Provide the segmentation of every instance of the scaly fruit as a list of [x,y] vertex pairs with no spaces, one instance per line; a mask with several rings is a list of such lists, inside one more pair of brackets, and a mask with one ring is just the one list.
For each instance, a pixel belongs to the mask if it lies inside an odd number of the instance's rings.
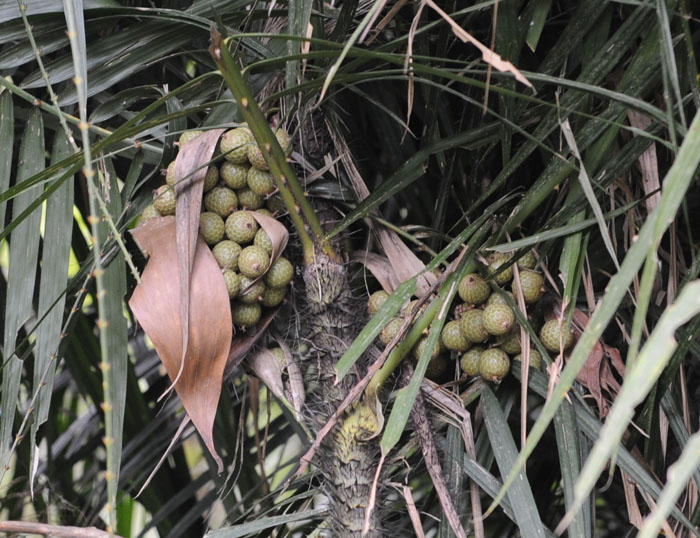
[[484,326],[483,319],[483,311],[476,309],[472,309],[463,314],[460,320],[460,325],[463,335],[472,342],[479,343],[486,341],[489,335]]
[[419,360],[423,353],[430,353],[430,361],[435,360],[440,354],[443,350],[440,340],[438,340],[431,352],[428,342],[429,336],[422,336],[414,346],[412,350],[415,358]]
[[270,260],[266,252],[262,248],[252,245],[244,248],[241,252],[238,259],[239,268],[239,272],[248,278],[255,279],[263,275],[269,266]]
[[167,185],[174,186],[175,182],[175,167],[176,161],[174,160],[166,167],[165,180]]
[[[257,232],[253,240],[253,244],[263,249],[267,254],[271,256],[273,251],[273,244],[266,231],[261,227]],[[259,210],[257,212],[259,213],[263,210]]]
[[190,141],[204,133],[202,130],[189,130],[183,132],[180,136],[178,140],[177,145],[181,148]]
[[464,373],[470,376],[475,376],[479,374],[479,363],[481,355],[484,351],[484,347],[480,346],[475,346],[463,354],[460,359],[460,367]]
[[520,269],[528,269],[532,270],[535,268],[537,260],[532,250],[526,252],[522,257],[518,259],[517,264]]
[[263,197],[253,192],[250,188],[246,187],[237,191],[238,199],[241,206],[246,209],[253,211],[257,210],[263,207],[265,201]]
[[235,164],[242,164],[247,162],[248,158],[248,145],[254,141],[253,135],[247,127],[239,127],[228,131],[221,137],[219,146],[221,152],[226,160]]
[[256,210],[255,210],[257,214],[265,216],[272,218],[274,218],[274,216],[272,213],[272,212],[265,208],[260,208]]
[[[269,170],[269,166],[265,160],[260,147],[255,141],[248,146],[248,159],[253,167],[263,171]],[[286,157],[290,155],[292,147],[289,135],[282,129],[277,129],[274,134]]]
[[[529,366],[532,368],[541,369],[542,363],[542,359],[540,353],[534,349],[530,349]],[[518,361],[522,361],[522,354],[519,354],[515,356],[513,360]]]
[[[532,270],[524,269],[519,271],[520,284],[525,302],[529,305],[538,301],[544,292],[544,279],[540,274]],[[515,282],[514,280],[512,287],[514,294],[515,292]]]
[[265,203],[265,207],[272,213],[275,215],[281,215],[286,213],[286,207],[283,201],[279,195],[275,195],[268,197]]
[[520,353],[521,349],[520,334],[520,328],[516,326],[515,328],[508,333],[500,336],[496,340],[497,344],[502,350],[511,355],[515,354]]
[[479,275],[475,273],[471,273],[466,275],[465,275],[459,284],[458,292],[463,301],[468,304],[479,305],[485,302],[489,296],[491,291],[487,282]]
[[426,303],[420,306],[418,313],[416,310],[420,301],[417,299],[409,302],[402,310],[402,314],[405,316],[411,315],[409,316],[419,315],[423,313],[427,307]]
[[241,274],[240,279],[240,289],[238,299],[241,303],[248,304],[256,303],[260,302],[266,289],[265,284],[261,281],[256,282],[253,285],[253,280]]
[[238,199],[234,191],[226,187],[215,187],[204,196],[204,205],[206,210],[217,214],[225,220],[237,207],[238,203]]
[[390,296],[385,290],[380,290],[370,295],[367,305],[368,313],[372,316],[377,312]]
[[261,302],[263,306],[268,307],[274,307],[282,303],[286,297],[287,293],[287,289],[286,285],[281,287],[266,287],[266,288],[261,297]]
[[510,297],[517,305],[517,301],[515,297],[512,292],[508,291],[503,291],[500,293],[492,292],[487,301],[487,305],[494,304],[502,304],[506,305],[508,304],[502,294],[504,294]]
[[199,228],[203,238],[208,245],[213,245],[221,241],[224,237],[225,231],[225,227],[223,219],[215,213],[209,212],[203,212],[200,216]]
[[241,245],[248,243],[253,240],[258,229],[258,224],[254,217],[247,211],[236,211],[229,216],[226,220],[225,227],[225,231],[227,238]]
[[454,351],[463,352],[469,349],[472,345],[471,341],[466,338],[462,332],[460,322],[455,320],[454,321],[450,321],[444,325],[441,335],[441,339],[444,346],[446,349]]
[[450,362],[442,355],[430,360],[426,369],[425,376],[427,378],[435,381],[441,379],[445,375],[448,370]]
[[155,191],[153,199],[153,204],[159,214],[163,216],[174,215],[176,210],[176,199],[174,189],[168,185],[162,185]]
[[488,333],[496,336],[503,335],[509,332],[515,323],[515,316],[511,308],[506,305],[496,303],[496,304],[487,305],[483,312],[483,323],[484,327]]
[[[270,287],[286,287],[292,280],[294,274],[294,270],[293,266],[289,260],[283,257],[279,257],[274,263],[272,263],[264,278],[266,285]],[[261,247],[253,247],[257,249]]]
[[494,281],[498,284],[502,286],[511,281],[513,277],[513,269],[510,263],[511,256],[504,253],[494,253],[489,258],[489,262],[488,269],[490,274],[494,274],[503,266],[508,265],[508,267],[494,277]]
[[542,327],[540,333],[540,339],[547,350],[559,353],[560,349],[565,350],[571,347],[574,342],[573,332],[566,326],[566,322],[557,318],[547,321]]
[[240,276],[234,271],[230,269],[226,269],[222,272],[225,281],[228,292],[229,298],[232,298],[239,294],[240,288]]
[[256,325],[260,319],[262,310],[260,304],[256,303],[251,304],[247,304],[235,301],[231,307],[231,313],[233,322],[237,327],[246,328]]
[[203,192],[208,192],[214,188],[218,182],[219,178],[219,174],[217,166],[211,166],[207,168],[207,171],[204,178]]
[[240,189],[247,186],[247,176],[250,166],[247,164],[238,164],[227,161],[221,164],[219,174],[226,186],[232,189]]
[[284,351],[279,347],[276,347],[268,349],[269,352],[273,354],[278,362],[278,364],[282,367],[286,366],[287,360]]
[[379,339],[384,345],[388,345],[396,336],[399,332],[403,323],[403,318],[397,317],[389,321],[387,325],[383,328],[379,335]]
[[289,156],[292,151],[292,146],[290,137],[288,133],[282,128],[278,128],[274,134],[283,151],[285,156]]
[[237,243],[227,239],[219,242],[213,247],[212,252],[219,265],[223,269],[229,269],[235,271],[238,269],[238,258],[243,248]]
[[484,351],[481,355],[479,362],[479,373],[481,377],[489,381],[499,381],[503,379],[510,369],[510,360],[507,354],[499,348],[491,348]]
[[266,196],[274,192],[275,188],[276,188],[272,174],[268,172],[260,170],[254,167],[251,167],[248,172],[247,179],[247,185],[253,192],[261,196]]
[[161,216],[160,214],[153,204],[148,204],[144,209],[140,215],[138,221],[137,226],[139,226],[150,220]]

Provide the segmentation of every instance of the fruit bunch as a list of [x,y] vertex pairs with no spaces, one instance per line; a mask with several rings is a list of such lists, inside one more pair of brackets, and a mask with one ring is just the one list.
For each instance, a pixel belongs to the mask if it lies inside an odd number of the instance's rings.
[[[243,329],[256,325],[261,317],[263,307],[275,307],[284,300],[295,270],[289,260],[280,256],[272,264],[273,241],[255,217],[261,215],[273,217],[283,209],[280,199],[274,195],[276,187],[260,149],[249,129],[243,126],[228,131],[221,137],[216,153],[223,157],[220,165],[209,165],[204,180],[204,194],[199,226],[201,236],[209,246],[221,269],[231,301],[231,311],[234,325]],[[174,186],[175,182],[175,160],[165,169],[165,183],[154,192],[153,203],[145,208],[139,219],[139,224],[158,216],[174,215],[176,206]],[[290,136],[279,128],[274,135],[287,155],[291,152]],[[187,131],[180,136],[177,144],[181,148],[203,131]]]

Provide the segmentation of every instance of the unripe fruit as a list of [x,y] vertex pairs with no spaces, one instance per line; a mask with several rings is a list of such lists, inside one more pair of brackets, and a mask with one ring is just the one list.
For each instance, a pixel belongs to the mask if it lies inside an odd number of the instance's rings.
[[[537,302],[540,298],[544,290],[544,278],[538,273],[528,269],[522,269],[519,273],[520,284],[525,302],[529,304]],[[512,287],[515,293],[515,283],[514,281]]]
[[215,187],[204,196],[204,204],[207,211],[213,212],[225,219],[237,208],[238,200],[236,193],[232,190],[226,187]]
[[167,185],[174,186],[175,182],[175,165],[176,161],[174,159],[173,161],[169,163],[168,167],[166,169],[165,179]]
[[444,325],[441,335],[441,339],[444,346],[449,350],[463,352],[469,349],[472,344],[464,335],[461,329],[460,322],[455,320],[449,322]]
[[[285,287],[291,282],[294,274],[294,270],[293,266],[289,260],[283,257],[279,257],[269,268],[269,269],[265,275],[264,280],[267,286],[274,287]],[[261,247],[253,247],[257,249]]]
[[190,130],[182,133],[179,138],[177,145],[181,148],[190,141],[204,133],[202,130]]
[[472,342],[480,343],[486,341],[489,334],[484,326],[483,319],[483,312],[478,309],[472,309],[463,314],[460,320],[460,325],[463,335]]
[[200,232],[204,240],[210,245],[216,244],[224,238],[225,228],[223,219],[215,213],[209,212],[203,212],[200,216],[200,221],[199,226]]
[[266,287],[265,291],[263,292],[261,300],[261,304],[266,307],[274,307],[278,305],[283,302],[287,294],[287,289],[286,285],[281,287]]
[[238,199],[241,206],[246,209],[253,211],[257,210],[263,207],[265,201],[263,197],[255,193],[247,187],[237,191]]
[[[494,292],[492,292],[487,301],[487,305],[494,304],[501,304],[506,305],[508,304],[502,294]],[[502,293],[508,296],[516,303],[516,299],[512,292],[508,291],[503,291]]]
[[279,215],[286,213],[286,207],[283,201],[279,195],[274,195],[266,199],[265,206],[268,210],[274,214]]
[[499,348],[490,348],[483,352],[479,361],[479,373],[482,378],[491,381],[499,381],[503,379],[510,369],[510,361],[507,354]]
[[247,304],[238,302],[234,302],[231,308],[231,313],[234,325],[244,328],[250,327],[256,325],[259,321],[261,317],[261,307],[259,303]]
[[520,269],[529,269],[531,270],[535,268],[536,264],[536,258],[533,252],[531,250],[526,253],[520,258],[518,259],[517,264]]
[[269,167],[266,162],[261,149],[257,142],[253,142],[248,145],[247,157],[252,166],[257,169],[263,171],[268,171]]
[[240,189],[247,186],[247,176],[249,168],[250,168],[248,164],[238,164],[227,161],[220,165],[220,170],[219,174],[226,186],[232,189]]
[[367,305],[369,314],[374,315],[381,307],[384,303],[389,297],[389,295],[385,290],[380,290],[370,295]]
[[515,354],[520,353],[521,349],[520,334],[520,330],[517,326],[515,329],[504,335],[498,337],[496,341],[497,341],[499,347],[504,351],[509,354]]
[[278,362],[280,366],[284,367],[286,364],[287,359],[286,358],[284,351],[280,347],[276,347],[274,348],[270,348],[268,351],[274,355]]
[[176,197],[173,188],[167,185],[162,185],[155,191],[154,195],[153,204],[156,210],[163,216],[174,215],[176,210]]
[[484,303],[488,298],[491,291],[487,282],[479,275],[475,273],[471,273],[464,276],[459,285],[458,290],[459,295],[465,303],[477,305]]
[[[534,349],[530,349],[529,366],[532,368],[541,369],[542,363],[542,359],[540,353]],[[522,361],[522,354],[517,354],[513,360]]]
[[226,132],[220,139],[220,149],[226,160],[236,164],[241,164],[246,162],[248,158],[248,146],[254,139],[252,134],[248,128],[241,127]]
[[448,370],[450,361],[448,361],[443,355],[436,357],[429,362],[425,373],[425,377],[432,380],[437,380],[444,376]]
[[442,346],[440,340],[438,340],[431,353],[428,341],[429,337],[425,336],[421,337],[413,348],[413,354],[416,359],[420,359],[421,355],[424,353],[430,352],[430,361],[434,360],[439,357],[440,353],[443,351]]
[[260,170],[254,167],[251,167],[248,172],[247,177],[247,185],[253,192],[261,196],[266,196],[272,193],[276,188],[272,174],[268,172]]
[[496,303],[496,304],[487,305],[483,312],[483,323],[484,327],[488,333],[496,336],[508,333],[515,323],[515,317],[511,308],[506,305]]
[[247,211],[236,211],[229,216],[226,220],[225,227],[226,236],[231,240],[239,244],[243,244],[248,243],[253,240],[258,229],[258,224],[254,217]]
[[409,302],[402,310],[403,315],[408,316],[412,316],[422,314],[426,310],[427,306],[425,303],[420,307],[418,311],[415,309],[418,309],[418,305],[420,301],[417,299]]
[[240,289],[240,278],[238,274],[234,271],[230,269],[226,269],[222,273],[225,281],[228,292],[229,298],[233,298],[239,293]]
[[254,211],[260,215],[266,216],[272,218],[274,218],[274,216],[272,213],[272,212],[265,208],[260,208]]
[[150,204],[145,207],[138,220],[137,227],[144,223],[154,218],[160,217],[160,214],[153,204]]
[[216,166],[209,166],[204,178],[203,191],[205,193],[211,190],[215,187],[218,182],[219,174],[218,170]]
[[238,270],[238,258],[242,249],[240,245],[230,240],[222,240],[213,247],[212,252],[219,265],[223,269],[230,269],[234,271]]
[[292,146],[290,137],[288,133],[284,129],[278,128],[274,134],[286,157],[292,153]]
[[257,303],[261,300],[266,288],[265,284],[261,281],[259,281],[253,284],[254,280],[242,275],[240,277],[240,291],[237,299],[242,303],[247,304]]
[[[273,244],[266,231],[262,228],[260,228],[255,235],[253,243],[263,249],[268,255],[272,255],[274,245]],[[258,213],[263,210],[257,210]]]
[[463,372],[470,376],[478,375],[479,371],[479,364],[480,358],[485,349],[480,346],[475,346],[463,354],[460,359],[460,366]]
[[269,257],[265,251],[262,248],[252,245],[242,249],[238,259],[239,272],[246,277],[253,279],[260,277],[268,268],[270,261]]
[[403,323],[403,319],[398,317],[389,321],[389,322],[379,334],[379,339],[384,345],[388,345],[396,336],[399,332]]
[[573,346],[574,338],[572,331],[566,326],[566,322],[557,318],[547,321],[543,326],[540,332],[540,339],[547,350],[558,353],[560,349],[565,350]]
[[489,263],[488,268],[490,274],[494,274],[503,266],[510,265],[510,266],[505,269],[494,277],[494,281],[498,284],[502,286],[511,281],[513,277],[513,271],[512,264],[510,264],[511,256],[504,253],[494,253],[489,258]]

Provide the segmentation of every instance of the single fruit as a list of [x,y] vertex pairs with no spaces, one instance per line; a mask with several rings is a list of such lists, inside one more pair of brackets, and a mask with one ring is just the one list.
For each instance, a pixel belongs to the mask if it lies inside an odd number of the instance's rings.
[[496,304],[487,305],[483,312],[483,324],[488,333],[497,336],[507,334],[515,323],[515,316],[511,308],[506,305],[496,303]]
[[265,285],[262,281],[258,281],[253,284],[253,280],[241,274],[240,279],[240,289],[238,299],[241,303],[248,304],[256,303],[260,301],[266,289]]
[[385,290],[380,290],[370,295],[367,305],[369,315],[374,315],[381,307],[384,303],[389,297],[389,295]]
[[270,212],[276,215],[280,215],[286,213],[286,207],[283,201],[279,195],[274,195],[266,199],[265,206]]
[[200,221],[199,226],[201,234],[206,243],[210,245],[216,244],[224,238],[225,232],[225,227],[223,219],[215,213],[209,212],[203,212],[200,216]]
[[510,361],[508,356],[505,352],[498,348],[491,348],[484,351],[481,355],[479,362],[479,373],[481,377],[489,381],[499,381],[504,378],[510,368]]
[[402,310],[403,315],[410,315],[412,316],[418,314],[422,314],[426,310],[427,306],[425,303],[419,308],[418,313],[416,310],[420,301],[418,299],[410,301]]
[[248,243],[253,240],[258,229],[258,224],[254,217],[247,211],[236,211],[227,217],[225,224],[225,231],[227,238],[239,244],[243,244]]
[[460,359],[460,367],[464,373],[470,376],[478,375],[479,371],[479,364],[480,358],[485,349],[480,346],[475,346],[463,354]]
[[278,128],[274,134],[283,151],[285,156],[289,156],[292,151],[292,146],[290,137],[288,133],[282,128]]
[[396,336],[399,332],[403,323],[403,318],[397,317],[389,321],[388,323],[379,334],[379,339],[384,345],[388,345]]
[[148,204],[144,209],[139,217],[137,225],[138,226],[154,218],[160,217],[160,214],[153,204]]
[[503,291],[500,293],[492,292],[487,301],[487,305],[494,304],[502,304],[506,305],[508,304],[505,299],[503,295],[508,295],[515,303],[516,301],[515,297],[512,292],[508,291]]
[[202,130],[190,130],[182,133],[179,138],[177,145],[181,148],[190,141],[204,133]]
[[557,318],[547,321],[542,327],[540,333],[540,338],[546,349],[553,352],[557,352],[568,349],[573,345],[574,339],[573,332],[567,327],[565,322]]
[[526,252],[523,256],[518,259],[517,264],[520,269],[529,269],[531,270],[535,268],[537,261],[533,251],[529,250],[531,251]]
[[269,167],[264,157],[261,149],[257,142],[252,142],[248,145],[247,152],[247,156],[248,160],[253,167],[259,170],[268,171]]
[[243,328],[254,326],[259,322],[262,310],[260,304],[256,303],[250,304],[246,304],[238,302],[234,302],[231,308],[231,314],[234,325]]
[[464,276],[459,285],[458,292],[463,301],[468,304],[479,305],[485,302],[489,296],[491,291],[487,282],[479,275],[475,273],[471,273]]
[[226,269],[222,272],[225,281],[228,292],[229,298],[233,298],[239,293],[240,289],[240,276],[234,271],[230,269]]
[[462,332],[460,322],[455,320],[449,322],[444,325],[441,335],[441,339],[444,347],[450,350],[461,352],[468,350],[472,345],[471,341],[466,338]]
[[252,245],[244,248],[241,252],[238,259],[239,270],[241,274],[251,279],[255,279],[263,275],[268,268],[270,261],[269,257],[263,249],[254,245]]
[[248,128],[244,127],[240,127],[226,132],[221,138],[219,147],[222,154],[227,161],[237,164],[241,164],[246,163],[248,156],[248,146],[254,139],[252,134]]
[[416,359],[420,359],[421,356],[425,353],[430,353],[430,361],[435,360],[440,354],[443,350],[440,340],[438,340],[435,346],[430,350],[428,341],[429,337],[426,336],[421,337],[413,348],[413,354]]
[[[267,254],[271,256],[273,251],[273,244],[266,231],[261,227],[257,232],[253,240],[253,244],[263,249]],[[261,210],[256,211],[259,213]]]
[[443,377],[448,370],[450,362],[442,354],[441,356],[436,357],[429,362],[425,373],[425,377],[432,380],[437,380]]
[[272,212],[265,208],[260,208],[256,210],[256,212],[257,214],[272,218],[274,218],[274,216],[272,213]]
[[261,196],[266,196],[272,193],[276,188],[272,174],[268,172],[260,170],[254,167],[251,167],[248,172],[247,177],[247,185],[253,192]]
[[218,182],[219,178],[219,174],[218,170],[216,166],[209,166],[204,178],[203,192],[208,192],[214,188]]
[[508,333],[500,336],[496,340],[497,344],[502,350],[511,355],[515,354],[520,353],[521,349],[520,334],[520,328],[516,326],[516,328]]
[[[270,265],[269,269],[265,275],[264,280],[267,286],[274,287],[285,287],[291,282],[294,274],[294,269],[292,263],[287,259],[283,257],[279,257],[275,262]],[[257,249],[261,247],[253,247]]]
[[483,319],[483,311],[476,309],[472,309],[463,314],[460,320],[460,325],[463,335],[472,342],[480,343],[486,341],[489,334],[484,326]]
[[[541,369],[542,363],[542,359],[540,353],[534,349],[530,349],[530,353],[529,364],[530,368]],[[519,354],[515,356],[513,360],[522,361],[522,354]]]
[[268,307],[274,307],[278,305],[283,302],[286,297],[287,293],[287,289],[286,285],[281,287],[266,287],[266,288],[261,297],[261,302],[263,306]]
[[219,265],[223,269],[229,269],[235,271],[238,269],[238,258],[242,249],[242,247],[236,242],[229,240],[222,240],[213,247],[212,252]]
[[174,189],[168,185],[162,185],[154,192],[153,204],[159,214],[163,216],[174,215],[176,210],[176,199]]
[[490,274],[496,273],[502,266],[507,265],[508,267],[496,275],[493,279],[496,283],[502,286],[511,281],[513,277],[513,269],[510,263],[511,256],[504,253],[494,253],[489,258],[489,262],[488,269]]
[[[528,304],[536,303],[540,298],[544,290],[544,280],[542,276],[535,271],[527,269],[519,270],[519,278],[524,300]],[[515,280],[512,287],[515,294]]]
[[232,190],[226,187],[215,187],[204,196],[204,205],[206,210],[217,214],[225,219],[237,208],[238,200],[236,193]]
[[174,186],[175,182],[175,165],[176,161],[174,159],[168,166],[166,170],[165,178],[166,182],[167,185]]
[[263,206],[265,201],[263,197],[255,193],[249,188],[244,188],[237,191],[238,199],[241,206],[246,209],[254,211],[259,209]]
[[227,161],[221,164],[219,174],[226,186],[232,189],[240,189],[247,186],[247,176],[250,166],[247,164],[238,164]]

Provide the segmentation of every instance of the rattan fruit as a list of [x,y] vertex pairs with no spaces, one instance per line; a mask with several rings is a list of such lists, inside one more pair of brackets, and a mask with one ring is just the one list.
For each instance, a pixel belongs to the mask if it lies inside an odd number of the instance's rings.
[[[266,231],[261,227],[257,232],[253,240],[253,244],[263,249],[268,255],[272,255],[274,245],[273,244]],[[263,210],[257,210],[258,213]]]
[[441,378],[445,375],[448,370],[450,363],[445,356],[441,355],[430,360],[426,369],[425,373],[425,377],[432,380],[437,380]]
[[472,345],[471,341],[466,338],[462,332],[460,322],[455,320],[447,322],[444,326],[441,335],[441,339],[444,346],[446,349],[454,351],[463,352],[469,349]]
[[231,309],[231,314],[234,325],[243,328],[247,328],[255,325],[260,321],[262,309],[259,303],[246,304],[239,302],[233,302]]
[[380,290],[370,295],[367,305],[369,314],[374,315],[381,307],[384,303],[389,297],[389,295],[385,290]]
[[481,377],[489,381],[499,381],[503,379],[510,369],[510,360],[507,354],[499,348],[491,348],[484,351],[481,355],[479,362],[479,373]]
[[403,323],[403,319],[398,317],[390,320],[387,324],[382,330],[379,335],[379,339],[384,345],[388,345],[396,336],[399,332]]
[[503,304],[495,303],[486,306],[483,312],[483,323],[484,327],[489,334],[497,336],[507,334],[511,329],[515,322],[515,317],[512,309],[508,306]]
[[244,248],[241,252],[238,259],[239,271],[241,274],[249,278],[254,279],[262,276],[268,268],[270,261],[269,257],[263,249],[254,245],[252,245]]
[[494,274],[500,270],[501,266],[509,266],[499,273],[492,279],[498,284],[502,286],[510,282],[513,277],[513,271],[512,264],[509,263],[511,258],[509,255],[502,253],[494,253],[489,258],[489,264],[488,266],[489,274]]
[[468,304],[480,305],[488,299],[491,291],[487,282],[479,275],[475,273],[472,273],[465,275],[459,283],[458,292],[463,301]]
[[566,324],[565,320],[553,319],[546,322],[542,327],[540,333],[540,339],[547,350],[554,352],[559,352],[560,350],[565,350],[571,347],[574,341],[573,334]]
[[160,217],[160,214],[153,204],[148,204],[144,209],[140,215],[138,221],[138,226],[154,218]]
[[291,281],[294,274],[294,269],[292,263],[287,259],[283,257],[279,257],[275,262],[270,265],[269,269],[265,275],[264,280],[267,286],[274,287],[286,287]]
[[177,144],[181,148],[190,141],[204,133],[202,130],[190,130],[182,133],[179,138]]
[[153,204],[155,208],[159,213],[162,216],[174,215],[176,211],[176,199],[174,189],[167,185],[163,185],[154,192]]
[[470,376],[476,376],[479,372],[479,363],[481,355],[484,351],[483,346],[475,346],[463,354],[460,359],[460,366],[463,372]]
[[472,342],[478,343],[485,342],[489,335],[484,326],[483,319],[483,312],[478,309],[472,309],[463,314],[460,320],[460,325],[463,335]]
[[200,216],[200,221],[199,226],[200,232],[203,238],[208,244],[213,245],[217,243],[223,239],[225,234],[225,228],[223,219],[215,213],[209,212],[203,212]]
[[226,160],[220,167],[219,175],[226,186],[232,189],[240,189],[247,186],[247,176],[249,168],[250,168],[248,164],[236,164]]
[[222,273],[226,284],[229,296],[231,298],[235,297],[239,293],[240,289],[240,276],[234,271],[230,269],[225,269]]
[[230,240],[223,240],[214,245],[212,252],[219,265],[223,269],[230,269],[234,271],[238,270],[238,258],[242,248],[238,243]]
[[248,128],[241,127],[226,132],[220,139],[220,150],[226,160],[233,163],[238,164],[246,163],[248,159],[248,146],[254,139],[252,134]]
[[499,347],[504,351],[510,355],[520,353],[521,349],[520,334],[520,328],[516,327],[508,333],[501,336],[497,337],[496,341]]
[[219,175],[218,168],[214,166],[209,166],[205,175],[204,180],[203,190],[205,193],[208,192],[215,187],[219,179]]
[[247,185],[253,192],[261,196],[266,196],[274,192],[275,188],[276,188],[272,174],[268,172],[260,170],[254,167],[251,167],[248,172],[247,177]]
[[[542,359],[540,353],[536,350],[530,348],[529,366],[532,368],[541,369],[542,363]],[[522,354],[518,353],[512,360],[518,361],[522,361]]]
[[266,288],[261,297],[261,304],[266,307],[274,307],[282,303],[286,297],[287,293],[287,289],[286,285],[281,287],[266,287]]
[[487,301],[487,305],[493,304],[497,303],[507,305],[506,300],[502,294],[508,295],[513,302],[517,302],[516,301],[515,297],[512,292],[508,291],[503,291],[500,293],[493,292],[489,297]]
[[258,223],[249,211],[236,211],[227,218],[225,224],[225,230],[227,238],[239,244],[246,244],[253,240],[258,229]]
[[267,198],[265,203],[265,207],[274,214],[279,215],[286,213],[286,207],[283,201],[279,195],[274,195]]
[[518,259],[517,264],[520,269],[529,269],[531,270],[535,268],[537,260],[532,250],[526,252],[523,256]]
[[237,208],[238,203],[238,199],[236,194],[233,190],[226,187],[215,187],[204,196],[204,205],[207,211],[213,212],[225,219]]
[[[519,270],[519,278],[524,300],[528,304],[536,303],[540,298],[544,290],[544,281],[543,276],[535,271],[527,269]],[[512,287],[515,294],[515,280]]]
[[240,279],[240,291],[237,298],[241,303],[248,304],[256,303],[260,301],[266,289],[265,284],[261,281],[254,282],[253,280],[241,274]]
[[168,166],[166,169],[165,180],[167,185],[174,186],[175,182],[175,166],[176,162],[174,159]]
[[253,211],[257,210],[263,207],[265,201],[263,197],[253,192],[250,188],[246,187],[237,191],[240,206],[246,209]]
[[423,353],[430,353],[430,361],[435,360],[440,354],[443,350],[440,340],[438,340],[431,351],[429,345],[429,336],[422,336],[413,348],[413,354],[416,359],[420,359]]

